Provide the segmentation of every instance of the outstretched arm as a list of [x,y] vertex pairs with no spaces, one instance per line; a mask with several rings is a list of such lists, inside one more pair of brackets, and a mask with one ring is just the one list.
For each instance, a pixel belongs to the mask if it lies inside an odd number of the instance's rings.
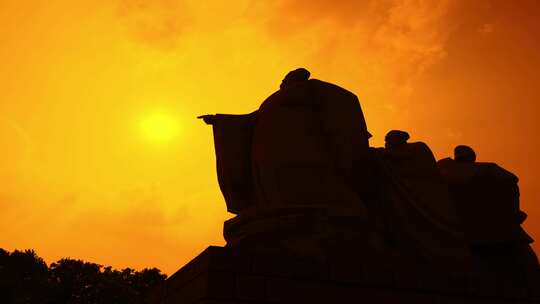
[[197,117],[198,119],[202,119],[207,125],[213,125],[215,122],[215,115],[207,114],[206,115],[202,115]]
[[214,115],[210,114],[202,115],[197,117],[198,119],[202,119],[207,125],[215,125],[218,120],[220,121],[223,119],[232,118],[236,119],[241,118],[245,118],[249,119],[251,123],[255,123],[254,122],[257,116],[258,110],[248,114],[216,114]]

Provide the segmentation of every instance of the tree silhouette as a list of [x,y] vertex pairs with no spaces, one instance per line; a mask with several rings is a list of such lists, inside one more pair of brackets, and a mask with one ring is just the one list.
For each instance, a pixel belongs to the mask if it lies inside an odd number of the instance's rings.
[[0,248],[0,303],[26,303],[30,304],[37,303],[96,304],[105,303],[144,303],[146,293],[164,281],[166,277],[158,268],[144,269],[140,272],[130,268],[117,270],[94,263],[65,258],[53,263],[48,267],[46,263],[31,250],[21,251],[16,250],[11,253]]
[[48,281],[48,268],[45,262],[41,258],[37,256],[33,250],[20,251],[16,250],[11,254],[5,250],[1,250],[0,255],[0,289],[2,293],[1,297],[7,299],[8,303],[47,303]]

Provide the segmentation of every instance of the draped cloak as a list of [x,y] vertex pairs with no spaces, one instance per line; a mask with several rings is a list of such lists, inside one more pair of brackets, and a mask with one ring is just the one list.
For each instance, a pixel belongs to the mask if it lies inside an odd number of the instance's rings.
[[[370,135],[357,97],[347,90],[323,81],[312,79],[278,91],[267,98],[256,112],[245,115],[216,115],[214,134],[217,158],[218,180],[229,211],[239,215],[225,222],[224,236],[229,247],[246,243],[280,249],[279,244],[289,240],[289,247],[301,250],[310,247],[318,247],[321,239],[335,240],[331,247],[341,246],[338,256],[349,251],[357,256],[369,251],[370,246],[379,241],[370,242],[374,228],[368,221],[366,194],[372,193],[382,180],[377,180],[375,162],[368,143]],[[434,157],[428,149],[428,169],[421,168],[419,176],[402,175],[390,166],[383,167],[383,187],[387,195],[381,203],[384,218],[391,219],[386,223],[397,232],[396,237],[410,249],[412,256],[422,256],[434,263],[449,261],[464,261],[468,258],[463,243],[456,239],[450,214],[445,208],[444,197],[438,197],[441,183],[432,180],[436,170]],[[438,199],[444,200],[437,208]],[[424,160],[425,153],[420,154]]]
[[400,248],[410,254],[433,264],[444,264],[448,267],[458,269],[467,269],[470,265],[470,255],[458,216],[450,200],[448,189],[438,170],[434,156],[428,146],[420,141],[415,143],[408,143],[394,149],[386,150],[382,161],[385,179],[382,183],[385,195],[383,201],[385,217],[391,221],[391,230]]
[[218,182],[221,191],[225,199],[228,211],[232,213],[237,214],[241,211],[253,206],[255,202],[254,188],[251,163],[252,159],[251,154],[251,147],[254,123],[256,118],[256,112],[244,115],[217,114],[213,125],[214,141],[216,156],[216,162]]
[[[240,243],[247,244],[249,239],[258,246],[266,242],[273,247],[283,239],[294,239],[296,243],[311,236],[328,234],[321,222],[330,217],[348,227],[346,234],[358,240],[365,239],[357,234],[366,234],[370,227],[360,226],[366,224],[367,212],[361,198],[371,187],[368,137],[370,137],[358,99],[354,94],[338,86],[318,80],[311,79],[277,91],[266,99],[257,111],[246,115],[217,115],[213,126],[219,184],[226,201],[228,211],[239,215],[225,222],[224,236],[230,246]],[[306,244],[295,247],[310,247]],[[337,235],[343,235],[344,231],[340,231]],[[270,234],[269,240],[263,238]]]
[[245,115],[231,115],[217,114],[213,128],[217,162],[218,181],[229,211],[237,214],[248,209],[265,209],[305,207],[354,210],[361,213],[363,209],[359,196],[369,183],[368,140],[370,136],[357,98],[353,93],[332,84],[313,79],[291,87],[277,91],[265,100],[258,111]]
[[518,241],[528,243],[533,241],[529,235],[523,230],[520,224],[525,220],[526,214],[520,210],[518,180],[517,176],[493,163],[483,162],[458,162],[449,158],[439,160],[438,165],[445,179],[448,183],[453,202],[460,217],[469,242],[476,245],[499,243],[511,241]]
[[331,209],[337,212],[339,208],[351,212],[363,212],[360,196],[369,183],[368,139],[369,135],[357,97],[352,93],[340,87],[321,81],[312,79],[289,88],[279,90],[264,101],[258,112],[253,134],[252,159],[256,193],[256,202],[262,208],[279,208],[302,207]]

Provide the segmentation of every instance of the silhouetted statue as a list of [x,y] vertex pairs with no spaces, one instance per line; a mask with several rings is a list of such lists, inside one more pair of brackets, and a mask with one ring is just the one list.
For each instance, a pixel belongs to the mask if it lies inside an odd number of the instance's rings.
[[497,272],[508,276],[513,275],[519,277],[532,271],[538,271],[538,261],[535,254],[529,246],[533,241],[520,226],[526,218],[526,214],[520,210],[518,179],[515,175],[494,163],[476,162],[476,154],[472,148],[461,145],[454,148],[454,159],[446,158],[438,161],[438,166],[442,175],[448,184],[452,199],[462,223],[474,257],[476,265],[488,271]]
[[214,141],[216,156],[218,183],[226,201],[227,211],[236,214],[255,205],[254,180],[252,166],[252,146],[253,128],[256,120],[256,112],[250,114],[242,115],[219,114],[213,115],[205,115],[197,117],[203,119],[206,124],[213,125]]
[[257,203],[262,207],[278,208],[298,206],[305,207],[340,208],[357,208],[361,205],[358,194],[363,191],[369,177],[366,173],[369,135],[357,96],[337,86],[314,79],[308,80],[309,74],[304,68],[289,73],[283,81],[278,91],[265,100],[258,111],[253,138],[253,155],[257,192]]
[[[302,67],[287,74],[280,85],[280,89],[266,99],[257,111],[246,115],[206,115],[198,117],[213,126],[217,158],[218,178],[229,211],[239,215],[226,222],[224,233],[228,246],[237,247],[271,247],[279,250],[280,246],[293,251],[322,251],[319,240],[313,240],[323,235],[328,239],[338,239],[344,235],[341,229],[347,229],[347,238],[370,239],[368,227],[361,228],[367,218],[365,206],[362,201],[363,194],[371,192],[371,164],[369,160],[369,134],[358,99],[354,94],[338,86],[315,79],[309,79],[310,73]],[[324,225],[320,221],[339,222],[340,228],[325,222],[331,228],[320,230]],[[329,233],[337,234],[335,238],[328,238]]]
[[385,148],[388,152],[389,151],[393,149],[397,149],[399,147],[406,145],[408,140],[410,137],[408,133],[404,131],[398,130],[391,130],[386,134],[385,139]]
[[379,182],[382,194],[380,211],[383,215],[382,219],[386,222],[386,235],[390,238],[397,250],[422,262],[461,270],[468,267],[470,262],[470,255],[456,214],[450,201],[448,190],[437,168],[436,160],[428,146],[422,142],[408,143],[409,135],[406,131],[392,130],[385,136],[385,148],[374,150],[378,155],[383,175]]

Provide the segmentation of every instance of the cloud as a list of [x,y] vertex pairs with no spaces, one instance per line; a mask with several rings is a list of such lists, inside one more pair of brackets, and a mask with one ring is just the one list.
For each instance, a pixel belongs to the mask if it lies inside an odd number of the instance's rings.
[[[72,225],[80,225],[83,229],[92,227],[111,233],[120,235],[134,233],[152,233],[160,231],[163,232],[174,226],[181,225],[189,220],[188,211],[184,204],[180,203],[173,207],[167,207],[172,204],[164,197],[163,190],[156,186],[139,187],[117,192],[116,194],[106,197],[102,195],[94,197],[89,196],[77,199],[72,203],[77,212],[72,218]],[[98,228],[94,223],[99,224]]]
[[171,0],[156,0],[152,1],[136,0],[119,0],[117,8],[117,12],[118,16],[125,26],[128,32],[138,41],[149,46],[167,49],[173,49],[177,46],[182,35],[187,29],[192,21],[192,19],[184,2]]
[[26,199],[0,194],[0,227],[3,233],[0,239],[7,249],[33,248],[47,258],[47,262],[52,262],[63,257],[79,258],[120,268],[128,266],[138,268],[157,266],[170,273],[193,254],[193,244],[182,240],[194,233],[189,227],[193,227],[195,223],[189,215],[189,210],[182,201],[175,206],[168,205],[159,188],[138,188],[120,192],[107,198],[103,195],[69,194],[61,198],[53,199],[49,197],[45,200],[34,197]]
[[386,55],[391,55],[390,59],[396,62],[400,61],[407,66],[407,70],[416,70],[416,72],[422,72],[425,68],[430,66],[441,59],[445,57],[445,45],[451,30],[447,17],[451,8],[449,1],[426,2],[422,1],[396,1],[394,6],[389,9],[387,19],[379,25],[375,33],[375,41]]
[[[319,2],[313,5],[296,1],[288,3],[295,9],[289,10],[302,17],[294,18],[289,16],[288,20],[300,20],[303,24],[307,18],[312,27],[320,25],[318,33],[320,37],[318,56],[332,58],[341,58],[345,61],[350,61],[357,66],[375,70],[384,69],[384,74],[394,82],[406,82],[445,56],[445,44],[452,29],[448,17],[454,8],[449,1],[411,1],[407,0],[381,1],[347,1],[336,5],[326,2]],[[288,24],[287,27],[300,33],[307,28]],[[359,69],[356,73],[365,73]]]
[[478,29],[479,32],[486,35],[489,34],[491,34],[494,30],[494,24],[488,23],[481,25]]
[[[159,0],[153,1],[131,0],[119,0],[118,15],[136,41],[155,48],[178,52],[190,50],[182,50],[182,39],[197,41],[199,50],[221,48],[220,54],[228,54],[236,50],[235,45],[245,45],[245,29],[249,28],[268,38],[268,42],[280,53],[283,62],[296,66],[300,64],[316,67],[317,71],[329,78],[341,78],[345,75],[358,86],[362,85],[362,89],[374,105],[400,99],[403,106],[416,88],[416,79],[432,66],[446,57],[446,43],[454,28],[451,17],[460,7],[450,0],[437,1],[395,0],[342,1],[332,2],[319,0],[305,1],[282,0],[274,1],[241,1],[225,5],[214,2]],[[244,57],[249,57],[250,49],[244,49]],[[227,31],[235,27],[241,31]],[[213,45],[214,41],[219,41],[222,45]],[[221,38],[225,35],[229,38],[225,41]],[[225,67],[233,63],[223,63]],[[204,37],[197,40],[196,35]],[[384,106],[378,110],[384,111]]]
[[[272,44],[278,46],[284,61],[292,66],[304,65],[312,70],[312,75],[344,86],[358,93],[375,134],[382,126],[382,119],[393,121],[395,116],[407,117],[412,104],[410,100],[419,85],[419,79],[432,67],[446,58],[448,40],[455,29],[454,17],[462,8],[453,1],[418,1],[414,0],[362,1],[301,1],[283,0],[270,2],[252,2],[245,14],[251,25],[260,29],[268,36]],[[370,115],[379,119],[370,119]]]

